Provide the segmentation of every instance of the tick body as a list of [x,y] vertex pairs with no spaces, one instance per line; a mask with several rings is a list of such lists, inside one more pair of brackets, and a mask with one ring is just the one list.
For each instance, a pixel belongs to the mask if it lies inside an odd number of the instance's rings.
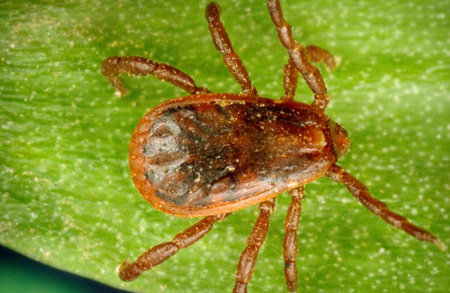
[[277,102],[273,100],[252,96],[229,94],[200,94],[170,101],[149,112],[140,122],[132,138],[130,150],[130,163],[132,176],[137,187],[147,200],[155,206],[168,213],[180,216],[204,216],[231,212],[269,199],[280,193],[306,184],[323,175],[336,160],[329,123],[333,123],[322,112],[307,104],[292,102]]
[[[118,95],[126,94],[126,90],[119,78],[120,73],[139,76],[151,75],[186,90],[190,95],[168,101],[150,111],[141,119],[132,136],[129,155],[130,170],[135,185],[145,199],[158,209],[169,214],[181,217],[205,217],[191,227],[177,235],[170,241],[154,246],[132,263],[126,262],[121,266],[119,276],[123,281],[131,281],[147,270],[165,261],[179,250],[196,242],[211,230],[215,222],[223,220],[232,212],[258,203],[260,212],[238,264],[234,292],[245,292],[252,276],[258,254],[268,231],[270,216],[274,209],[276,196],[287,191],[292,197],[285,224],[284,253],[284,271],[288,291],[297,291],[297,232],[299,225],[304,186],[320,177],[328,177],[345,185],[352,195],[373,213],[388,223],[423,241],[430,241],[443,248],[443,244],[429,232],[414,225],[405,218],[389,210],[386,204],[372,197],[364,185],[336,164],[339,158],[349,150],[350,144],[347,131],[328,117],[324,112],[329,100],[327,90],[320,71],[310,62],[323,62],[330,70],[336,66],[335,58],[327,51],[317,46],[303,47],[293,38],[290,25],[284,20],[279,1],[269,0],[267,5],[282,44],[287,50],[287,63],[284,68],[284,95],[278,100],[259,97],[240,58],[234,50],[220,18],[219,4],[211,3],[206,7],[206,17],[213,42],[223,58],[225,64],[242,88],[241,94],[223,93],[213,93],[205,87],[199,87],[191,77],[174,67],[136,56],[112,57],[105,60],[102,67],[102,73],[117,90]],[[310,105],[294,101],[295,90],[300,74],[314,93],[314,102]]]

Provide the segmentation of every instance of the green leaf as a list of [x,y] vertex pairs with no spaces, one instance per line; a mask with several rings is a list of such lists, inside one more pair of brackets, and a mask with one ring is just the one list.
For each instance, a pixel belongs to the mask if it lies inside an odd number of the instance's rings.
[[[151,77],[143,79],[124,78],[131,94],[121,99],[115,98],[111,87],[99,72],[102,60],[111,55],[138,55],[175,66],[215,92],[239,92],[240,88],[227,71],[211,41],[204,16],[205,1],[2,1],[0,7],[0,244],[46,264],[120,288],[135,291],[199,292],[232,291],[237,262],[257,214],[255,207],[239,211],[220,223],[202,240],[130,283],[120,281],[115,270],[124,259],[133,259],[149,247],[165,241],[194,223],[196,219],[180,219],[159,212],[148,204],[133,186],[128,170],[127,155],[129,138],[140,117],[161,102],[186,94],[179,89]],[[368,185],[374,196],[386,202],[394,210],[437,235],[444,243],[449,244],[450,184],[450,42],[449,1],[396,0],[382,1],[292,1],[282,1],[286,19],[293,25],[294,36],[303,44],[321,45],[343,59],[340,66],[331,74],[321,67],[332,100],[326,113],[351,133],[352,149],[339,164]],[[365,210],[344,188],[324,178],[308,186],[299,235],[299,291],[325,292],[408,291],[449,292],[450,255],[429,243],[422,243],[388,225]],[[261,96],[276,98],[282,95],[282,68],[288,58],[279,41],[263,1],[221,1],[223,21]],[[269,234],[260,254],[249,292],[286,292],[282,258],[283,223],[290,197],[284,193],[279,198]],[[302,79],[298,87],[297,100],[311,103],[312,95]]]

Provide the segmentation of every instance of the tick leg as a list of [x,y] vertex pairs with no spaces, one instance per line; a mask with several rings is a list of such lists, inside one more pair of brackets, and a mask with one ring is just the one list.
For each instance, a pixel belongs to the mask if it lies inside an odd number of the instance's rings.
[[301,214],[301,207],[302,199],[304,195],[304,186],[298,188],[291,191],[292,200],[288,210],[286,220],[284,226],[286,233],[284,240],[284,244],[285,274],[286,281],[289,292],[296,292],[297,288],[297,270],[296,266],[297,254],[297,232],[299,225]]
[[[294,100],[298,79],[298,71],[290,56],[288,62],[284,68],[284,85],[285,93],[281,100]],[[322,61],[329,71],[333,70],[337,65],[336,61],[333,55],[329,52],[315,45],[311,45],[306,47],[306,52],[308,59],[308,61],[317,63]]]
[[307,49],[294,40],[290,24],[284,19],[279,0],[268,0],[267,5],[273,21],[276,27],[280,41],[287,50],[289,55],[296,67],[303,77],[314,94],[314,101],[312,105],[320,110],[324,110],[329,102],[329,98],[326,87],[319,69],[311,64],[308,56]]
[[118,76],[122,73],[138,76],[153,75],[157,78],[168,82],[185,90],[191,94],[207,93],[211,92],[206,88],[197,86],[195,82],[191,77],[179,70],[169,65],[152,61],[141,57],[133,56],[125,56],[121,57],[115,56],[107,58],[103,61],[102,70],[103,75],[112,85],[116,90],[116,95],[120,96],[126,94],[126,89]]
[[436,237],[429,232],[411,223],[404,217],[394,213],[388,209],[387,204],[384,203],[371,196],[366,186],[357,179],[348,173],[342,168],[334,164],[327,172],[326,175],[337,182],[343,183],[356,199],[363,204],[366,208],[389,224],[406,232],[419,240],[432,242],[438,246],[442,251],[445,247],[444,244],[439,241]]
[[239,56],[234,50],[225,28],[220,19],[220,6],[216,3],[212,2],[207,5],[205,16],[209,24],[209,30],[216,49],[223,55],[223,61],[236,80],[241,85],[243,94],[255,95],[258,93],[252,84],[248,72]]
[[236,281],[233,292],[247,292],[247,285],[251,279],[254,269],[259,251],[266,237],[269,226],[270,217],[275,205],[275,198],[262,202],[259,206],[260,214],[247,240],[247,246],[242,253],[239,260],[236,276]]
[[174,237],[172,241],[159,244],[153,247],[138,257],[136,261],[132,263],[125,261],[121,266],[119,272],[119,277],[124,281],[131,281],[135,279],[145,271],[150,269],[160,264],[172,256],[179,250],[188,247],[206,235],[212,228],[215,222],[224,220],[229,214],[218,215],[206,217],[184,231]]
[[327,68],[330,72],[331,71],[337,66],[337,63],[335,57],[328,51],[320,47],[313,45],[311,45],[306,47],[306,52],[308,57],[308,61],[316,63],[322,62]]

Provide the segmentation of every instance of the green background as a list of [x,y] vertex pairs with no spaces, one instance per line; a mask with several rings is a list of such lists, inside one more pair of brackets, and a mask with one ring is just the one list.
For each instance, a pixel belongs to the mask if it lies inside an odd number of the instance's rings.
[[[236,212],[213,229],[204,239],[130,283],[121,282],[116,275],[117,266],[126,258],[132,259],[151,246],[167,240],[197,220],[175,218],[157,211],[144,200],[133,186],[127,166],[128,143],[133,129],[142,115],[163,101],[186,94],[181,90],[154,78],[123,78],[131,93],[123,99],[115,98],[111,87],[99,72],[102,60],[111,55],[138,55],[175,66],[215,92],[239,92],[240,88],[223,65],[210,39],[204,15],[205,1],[1,1],[0,6],[0,244],[46,264],[123,289],[141,291],[191,292],[232,291],[237,262],[257,214],[256,206]],[[302,43],[322,46],[343,59],[340,65],[332,74],[321,68],[332,99],[326,113],[350,131],[352,143],[351,150],[339,164],[368,185],[373,195],[389,204],[392,209],[432,232],[449,246],[450,182],[450,1],[442,1],[331,1],[282,1],[287,20],[293,25],[295,37]],[[450,254],[429,243],[422,243],[388,225],[365,210],[343,187],[324,177],[307,186],[299,237],[299,290],[305,292],[389,292],[396,291],[449,292]],[[282,68],[287,59],[263,1],[225,1],[221,1],[223,21],[261,96],[276,98],[282,95]],[[279,197],[266,242],[262,249],[249,288],[250,292],[285,292],[282,251],[283,223],[290,197],[284,194]],[[297,100],[310,103],[312,94],[302,80],[298,86]]]

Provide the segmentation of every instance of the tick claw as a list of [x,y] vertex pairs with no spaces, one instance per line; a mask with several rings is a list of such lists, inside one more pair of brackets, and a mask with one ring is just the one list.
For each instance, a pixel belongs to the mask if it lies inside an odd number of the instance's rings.
[[332,71],[333,70],[341,64],[342,60],[342,56],[336,56],[334,57],[335,61],[335,64],[333,68],[328,68],[329,71]]
[[122,98],[123,95],[121,91],[117,90],[116,90],[114,94],[114,96],[116,96],[118,98]]
[[444,245],[441,241],[437,240],[433,242],[438,246],[441,251],[445,251],[446,249],[445,243]]

